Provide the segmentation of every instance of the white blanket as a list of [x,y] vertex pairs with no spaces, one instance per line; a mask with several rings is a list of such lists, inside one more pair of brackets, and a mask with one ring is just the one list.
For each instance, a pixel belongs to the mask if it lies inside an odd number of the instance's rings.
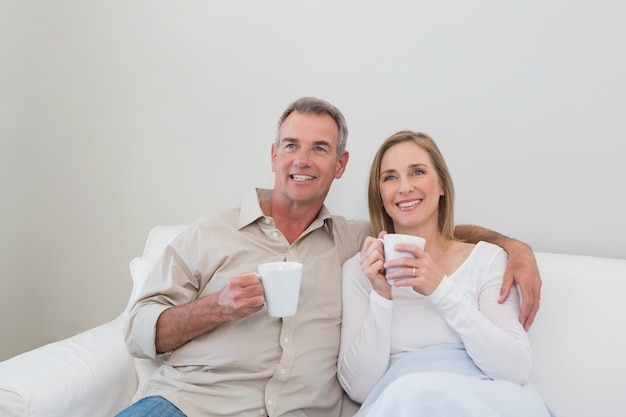
[[417,350],[406,355],[394,362],[386,373],[371,391],[355,417],[379,417],[384,416],[407,417],[554,417],[531,383],[520,385],[508,381],[492,380],[478,369],[461,345],[439,345]]

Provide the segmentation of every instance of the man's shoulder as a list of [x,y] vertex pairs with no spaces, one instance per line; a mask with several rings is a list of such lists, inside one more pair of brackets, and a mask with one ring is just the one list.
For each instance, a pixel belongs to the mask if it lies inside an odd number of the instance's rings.
[[332,216],[333,220],[333,234],[337,247],[340,251],[341,255],[342,263],[357,252],[358,252],[366,237],[371,235],[371,230],[369,222],[362,220],[349,220],[342,216]]
[[181,237],[185,236],[190,239],[198,236],[199,235],[210,235],[215,233],[224,228],[229,228],[237,227],[241,211],[241,208],[237,206],[220,209],[208,212],[188,223],[183,232]]
[[212,224],[212,223],[221,222],[233,216],[238,216],[242,209],[238,206],[234,206],[232,207],[218,209],[208,212],[192,221],[190,224],[190,227],[201,227]]
[[369,222],[365,220],[355,219],[347,219],[343,216],[336,215],[332,215],[333,225],[338,229],[344,229],[350,231],[354,231],[363,232],[369,235],[371,231]]

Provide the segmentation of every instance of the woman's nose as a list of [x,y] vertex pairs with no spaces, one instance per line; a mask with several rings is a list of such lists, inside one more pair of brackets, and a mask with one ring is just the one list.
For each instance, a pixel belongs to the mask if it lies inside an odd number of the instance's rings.
[[407,193],[413,190],[413,186],[411,182],[406,178],[400,178],[399,187],[399,192],[402,193]]

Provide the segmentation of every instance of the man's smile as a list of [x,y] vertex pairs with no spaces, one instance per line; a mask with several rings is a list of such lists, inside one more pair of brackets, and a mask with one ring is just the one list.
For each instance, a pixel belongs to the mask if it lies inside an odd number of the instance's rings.
[[293,174],[289,177],[295,181],[307,181],[315,179],[315,177],[309,175],[299,174]]

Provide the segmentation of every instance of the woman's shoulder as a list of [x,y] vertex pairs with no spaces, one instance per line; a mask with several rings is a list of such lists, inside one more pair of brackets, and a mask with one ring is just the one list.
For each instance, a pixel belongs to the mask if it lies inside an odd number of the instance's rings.
[[475,251],[480,253],[484,255],[498,256],[503,257],[507,257],[506,251],[501,247],[495,244],[489,242],[483,241],[479,241],[475,246]]
[[508,260],[508,254],[503,248],[495,244],[484,241],[479,241],[475,246],[468,258],[472,264],[479,264],[487,267],[500,269],[505,267]]

